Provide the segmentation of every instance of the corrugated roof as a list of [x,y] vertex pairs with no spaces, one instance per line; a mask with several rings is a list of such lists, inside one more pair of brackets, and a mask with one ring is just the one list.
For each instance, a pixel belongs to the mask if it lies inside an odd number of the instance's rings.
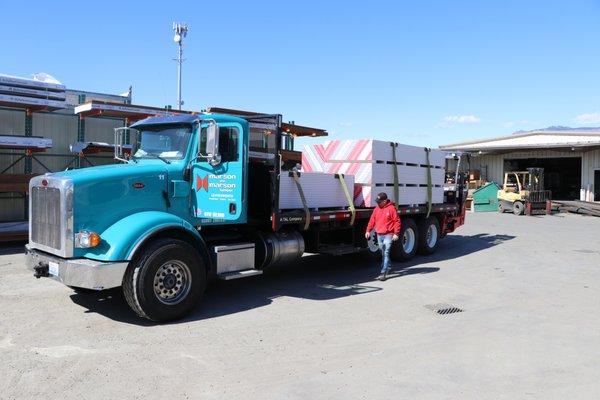
[[600,146],[600,130],[578,130],[537,130],[480,140],[476,140],[456,143],[438,146],[443,150],[482,151],[509,150],[514,149],[549,148],[588,147],[595,147]]

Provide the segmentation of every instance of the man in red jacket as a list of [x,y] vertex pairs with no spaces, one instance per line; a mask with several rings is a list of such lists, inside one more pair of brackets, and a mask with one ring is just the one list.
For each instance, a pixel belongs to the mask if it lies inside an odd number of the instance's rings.
[[376,279],[381,281],[385,281],[390,268],[390,251],[393,241],[398,241],[401,225],[401,223],[394,203],[389,200],[386,194],[382,192],[377,195],[376,201],[377,205],[373,211],[366,229],[365,237],[369,240],[373,228],[377,234],[378,244],[382,254],[382,265],[380,274]]

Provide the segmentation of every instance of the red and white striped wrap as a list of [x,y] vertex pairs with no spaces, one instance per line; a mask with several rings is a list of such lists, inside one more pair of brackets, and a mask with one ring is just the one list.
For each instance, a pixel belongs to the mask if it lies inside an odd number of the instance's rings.
[[332,140],[321,144],[309,145],[305,145],[302,154],[302,170],[308,172],[325,172],[351,174],[356,175],[361,166],[361,162],[371,162],[372,154],[372,140]]
[[[354,175],[355,179],[354,194],[354,205],[362,207],[374,207],[372,193],[386,192],[389,198],[393,198],[393,174],[394,148],[398,174],[398,182],[401,186],[400,191],[400,204],[407,202],[415,202],[422,203],[426,197],[426,188],[420,187],[402,187],[427,184],[427,168],[422,167],[427,163],[424,149],[420,147],[398,144],[394,147],[390,146],[390,142],[366,139],[361,140],[332,140],[321,144],[305,145],[302,154],[302,170],[306,172],[341,173],[347,175]],[[430,164],[435,168],[431,169],[435,198],[443,197],[444,163],[444,153],[438,150],[430,152]]]

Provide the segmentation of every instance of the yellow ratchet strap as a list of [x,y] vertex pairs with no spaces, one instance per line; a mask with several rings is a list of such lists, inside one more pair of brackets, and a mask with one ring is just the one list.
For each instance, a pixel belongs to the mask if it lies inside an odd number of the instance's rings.
[[299,178],[299,176],[296,170],[292,170],[291,173],[297,188],[304,208],[305,214],[305,223],[303,229],[303,230],[307,230],[310,224],[310,220],[311,216],[310,213],[304,194]]
[[398,168],[396,156],[396,150],[397,144],[393,142],[389,144],[392,146],[392,153],[393,163],[392,167],[393,169],[394,199],[395,205],[398,210],[399,206],[399,195],[398,172]]
[[428,206],[427,219],[429,216],[431,211],[432,205],[432,179],[431,172],[430,157],[430,153],[431,149],[429,148],[425,148],[427,165],[427,186]]
[[353,226],[355,219],[356,211],[355,207],[353,203],[353,198],[351,197],[344,178],[344,174],[336,174],[335,176],[340,182],[348,203],[349,205],[349,209],[351,212],[351,218],[350,225]]

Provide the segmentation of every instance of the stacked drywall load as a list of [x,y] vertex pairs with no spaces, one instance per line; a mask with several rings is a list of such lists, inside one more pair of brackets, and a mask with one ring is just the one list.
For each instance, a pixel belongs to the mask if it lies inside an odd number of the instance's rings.
[[[426,204],[429,198],[428,185],[431,184],[431,200],[433,204],[443,202],[443,191],[445,156],[443,152],[438,150],[426,150],[426,148],[375,140],[334,140],[320,144],[304,146],[302,161],[302,171],[309,172],[342,173],[355,176],[354,197],[354,205],[362,207],[374,207],[376,194],[383,191],[394,201],[396,189],[398,194],[398,205],[409,205]],[[429,183],[429,173],[431,178]]]
[[[312,209],[333,208],[347,207],[352,200],[347,198],[341,182],[334,173],[319,173],[301,172],[297,173],[295,179],[292,172],[282,171],[280,176],[279,205],[279,209],[302,209],[304,206],[298,185],[300,185],[307,207]],[[354,185],[354,178],[352,175],[344,176],[344,182],[349,194],[351,197]]]

